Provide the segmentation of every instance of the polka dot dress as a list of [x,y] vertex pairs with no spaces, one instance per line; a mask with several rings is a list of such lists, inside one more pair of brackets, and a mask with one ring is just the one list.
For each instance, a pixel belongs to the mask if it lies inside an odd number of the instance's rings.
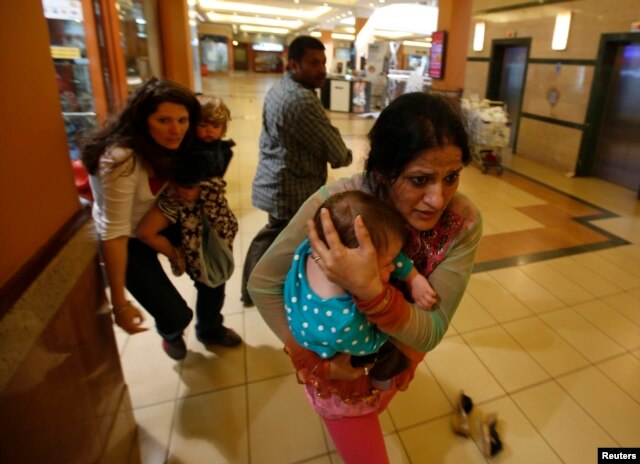
[[323,358],[328,358],[340,351],[357,355],[364,355],[376,352],[389,337],[366,319],[364,315],[356,309],[350,294],[324,299],[315,294],[308,285],[306,273],[306,260],[311,251],[308,239],[295,252],[291,268],[285,280],[285,307],[290,329],[294,337],[299,344],[315,352]]

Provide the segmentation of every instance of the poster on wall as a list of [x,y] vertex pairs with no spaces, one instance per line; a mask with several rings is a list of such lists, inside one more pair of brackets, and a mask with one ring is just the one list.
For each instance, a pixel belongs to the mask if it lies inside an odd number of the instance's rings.
[[445,58],[446,50],[446,31],[434,31],[431,36],[432,40],[429,58],[429,67],[428,76],[434,79],[443,79],[444,75]]

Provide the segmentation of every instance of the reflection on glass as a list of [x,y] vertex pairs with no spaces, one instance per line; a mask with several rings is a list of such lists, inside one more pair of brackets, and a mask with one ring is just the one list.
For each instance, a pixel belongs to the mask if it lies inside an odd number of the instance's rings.
[[43,0],[43,9],[47,22],[50,39],[51,51],[67,138],[70,155],[73,160],[79,158],[79,147],[83,138],[91,133],[95,129],[97,122],[87,56],[82,10],[79,2],[56,0]]
[[118,11],[120,26],[121,42],[125,60],[127,84],[129,93],[133,91],[140,86],[151,76],[149,58],[147,28],[147,21],[144,9],[143,2],[139,0],[117,0]]

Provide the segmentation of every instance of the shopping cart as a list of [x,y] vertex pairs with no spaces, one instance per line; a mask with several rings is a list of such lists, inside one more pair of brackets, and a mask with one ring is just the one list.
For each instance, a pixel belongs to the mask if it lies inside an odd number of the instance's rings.
[[462,106],[466,114],[474,145],[473,158],[479,165],[482,172],[486,173],[489,168],[496,168],[499,174],[503,172],[501,149],[510,145],[510,124],[504,102],[491,100],[473,101],[462,99]]

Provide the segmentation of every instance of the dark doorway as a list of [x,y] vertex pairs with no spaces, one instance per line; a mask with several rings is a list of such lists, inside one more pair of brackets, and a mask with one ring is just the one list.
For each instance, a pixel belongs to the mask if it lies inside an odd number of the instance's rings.
[[243,71],[247,71],[249,68],[248,49],[248,45],[244,43],[240,43],[236,46],[234,46],[233,50],[234,70]]
[[487,90],[487,99],[505,102],[511,123],[511,133],[510,146],[515,152],[519,121],[524,91],[526,73],[531,39],[526,38],[522,39],[509,39],[493,40],[492,45]]
[[577,173],[581,175],[592,175],[632,189],[640,194],[640,36],[633,34],[603,34],[601,41],[587,116],[587,123],[579,160]]
[[603,110],[603,116],[597,148],[594,170],[595,176],[624,186],[637,191],[640,186],[640,42],[633,44],[617,43],[612,51],[614,59],[611,79]]

